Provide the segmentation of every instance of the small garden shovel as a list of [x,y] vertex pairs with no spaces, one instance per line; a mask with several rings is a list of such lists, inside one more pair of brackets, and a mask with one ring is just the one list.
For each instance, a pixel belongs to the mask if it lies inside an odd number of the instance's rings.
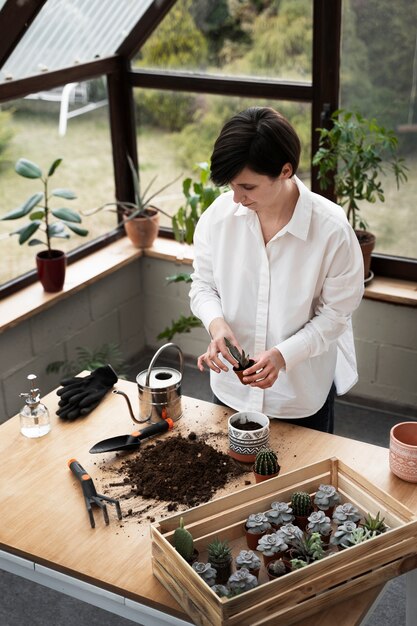
[[95,444],[89,451],[92,454],[116,451],[124,450],[127,451],[137,449],[140,445],[142,440],[160,434],[172,429],[174,425],[173,421],[169,418],[162,421],[152,424],[141,431],[135,431],[128,435],[122,435],[103,440]]

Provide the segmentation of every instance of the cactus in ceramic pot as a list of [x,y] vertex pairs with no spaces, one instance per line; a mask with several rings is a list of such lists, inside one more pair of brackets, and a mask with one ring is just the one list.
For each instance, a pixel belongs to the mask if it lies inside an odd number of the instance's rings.
[[329,484],[320,484],[318,489],[314,497],[314,503],[319,510],[326,511],[332,509],[341,502],[341,498],[339,494],[334,486]]
[[357,524],[352,521],[348,520],[338,525],[338,527],[332,535],[330,541],[331,544],[342,548],[347,546],[344,544],[349,544],[350,540],[354,537],[354,532],[357,528]]
[[228,586],[234,594],[242,593],[249,590],[254,588],[258,585],[258,581],[256,577],[249,572],[249,570],[243,567],[231,575],[228,580]]
[[295,519],[291,508],[289,504],[284,502],[275,501],[271,503],[271,509],[265,512],[266,517],[273,527],[279,528],[278,527],[291,522]]
[[347,502],[339,505],[334,510],[332,518],[338,525],[342,524],[347,521],[357,522],[361,520],[361,515],[359,511],[352,503]]
[[311,533],[318,532],[322,537],[327,537],[331,534],[332,530],[331,521],[329,517],[325,515],[324,511],[321,510],[316,512],[311,513],[308,517],[308,523],[306,527],[307,532]]
[[215,584],[216,570],[212,567],[210,563],[196,562],[192,564],[192,567],[201,578],[211,587]]
[[260,475],[265,476],[275,475],[279,473],[280,469],[280,465],[278,463],[278,459],[277,454],[272,450],[267,448],[261,450],[257,453],[253,468],[254,472]]
[[184,520],[181,516],[179,526],[174,532],[173,539],[173,543],[174,547],[177,551],[185,560],[190,561],[193,555],[194,549],[193,538],[191,534],[184,526]]

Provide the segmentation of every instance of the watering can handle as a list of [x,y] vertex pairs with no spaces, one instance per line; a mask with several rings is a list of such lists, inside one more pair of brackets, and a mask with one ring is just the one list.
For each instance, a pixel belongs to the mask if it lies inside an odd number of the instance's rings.
[[147,372],[145,383],[146,386],[149,387],[150,377],[152,369],[157,359],[164,350],[168,348],[176,348],[178,351],[180,363],[180,370],[181,378],[182,380],[184,364],[184,359],[182,351],[176,344],[172,343],[167,343],[159,348],[153,357],[149,365]]

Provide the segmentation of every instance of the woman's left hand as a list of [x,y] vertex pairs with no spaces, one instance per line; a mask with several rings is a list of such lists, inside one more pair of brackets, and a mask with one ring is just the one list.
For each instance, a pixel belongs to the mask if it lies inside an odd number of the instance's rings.
[[271,387],[277,379],[281,369],[285,368],[286,363],[282,355],[276,347],[261,353],[256,357],[254,366],[247,368],[243,381],[253,387],[258,387],[264,389]]

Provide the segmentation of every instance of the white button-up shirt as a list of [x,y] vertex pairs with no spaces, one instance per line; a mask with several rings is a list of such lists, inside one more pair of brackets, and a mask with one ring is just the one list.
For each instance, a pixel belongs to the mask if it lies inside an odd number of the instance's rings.
[[271,388],[265,390],[242,385],[230,365],[227,373],[210,372],[212,390],[221,401],[237,410],[259,410],[272,417],[289,419],[310,416],[321,408],[334,380],[338,394],[345,393],[357,380],[356,360],[350,314],[359,306],[363,293],[364,274],[362,253],[355,234],[348,222],[342,208],[310,190],[295,176],[295,180],[300,194],[291,221],[265,245],[257,213],[234,202],[232,192],[227,192],[218,197],[199,219],[194,236],[194,269],[190,294],[192,311],[202,322],[207,330],[213,318],[222,317],[227,321],[244,350],[252,357],[275,346],[283,355],[286,365]]

